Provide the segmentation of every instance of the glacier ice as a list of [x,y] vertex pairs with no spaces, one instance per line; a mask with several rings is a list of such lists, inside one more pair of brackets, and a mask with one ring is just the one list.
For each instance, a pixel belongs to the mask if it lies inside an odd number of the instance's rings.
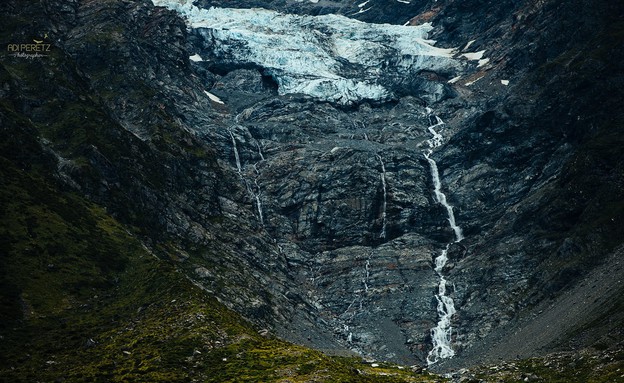
[[185,19],[189,27],[197,29],[210,44],[205,44],[211,55],[231,66],[255,66],[275,80],[280,94],[302,93],[322,100],[346,104],[366,100],[386,100],[395,96],[395,87],[407,77],[414,76],[424,70],[448,73],[457,71],[461,64],[453,58],[456,50],[434,47],[435,41],[426,38],[433,27],[428,23],[418,26],[407,26],[367,23],[334,14],[318,16],[294,15],[263,9],[198,8],[189,0],[151,0],[157,6],[163,6],[176,11]]

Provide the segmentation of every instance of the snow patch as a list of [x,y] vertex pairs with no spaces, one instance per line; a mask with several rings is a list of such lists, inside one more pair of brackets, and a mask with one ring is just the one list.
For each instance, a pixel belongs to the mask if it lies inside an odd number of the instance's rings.
[[[276,81],[279,94],[302,93],[322,100],[348,104],[366,99],[383,101],[394,97],[393,88],[407,76],[414,76],[423,70],[449,73],[460,69],[462,65],[452,57],[457,50],[434,47],[435,41],[427,39],[428,33],[434,28],[428,23],[418,26],[407,26],[367,23],[334,14],[317,16],[286,14],[263,9],[233,9],[219,8],[201,9],[193,5],[192,0],[151,0],[157,6],[163,6],[176,11],[182,15],[190,28],[201,28],[201,32],[210,42],[210,53],[226,64],[246,66],[251,65],[260,67]],[[366,12],[364,1],[359,11]]]
[[482,51],[466,53],[461,54],[462,57],[464,57],[469,60],[480,60],[482,59],[485,52],[485,50],[482,50]]
[[509,85],[509,80],[501,80],[501,84],[507,86]]
[[456,83],[462,76],[460,75],[461,76],[457,76],[447,81],[447,83],[452,84]]
[[190,56],[189,59],[194,62],[199,62],[203,61],[202,57],[198,54],[197,54]]
[[490,60],[489,58],[485,58],[480,60],[479,59],[477,67],[481,67],[487,64],[487,62],[488,64]]
[[204,92],[209,98],[211,100],[215,102],[220,104],[224,104],[224,103],[220,98],[213,94],[209,92],[204,90]]
[[476,40],[470,40],[464,47],[462,50],[463,51],[467,50]]
[[466,86],[470,86],[472,85],[484,77],[485,76],[481,76],[471,81],[465,83],[464,85]]

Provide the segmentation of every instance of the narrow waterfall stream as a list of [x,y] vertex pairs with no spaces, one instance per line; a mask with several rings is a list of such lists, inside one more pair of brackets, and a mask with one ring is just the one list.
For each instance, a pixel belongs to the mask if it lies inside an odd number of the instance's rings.
[[256,141],[256,145],[258,149],[258,153],[261,159],[261,161],[265,161],[265,157],[264,156],[259,142],[258,141],[257,139]]
[[382,172],[381,173],[381,178],[383,193],[382,216],[382,229],[379,237],[385,239],[386,235],[386,231],[387,221],[386,216],[387,216],[386,212],[387,204],[387,192],[386,173],[386,169],[382,158],[378,153],[377,157],[381,165]]
[[[441,359],[452,358],[456,354],[451,346],[452,329],[451,324],[452,317],[456,312],[453,300],[447,293],[447,281],[444,275],[443,271],[448,259],[447,255],[450,244],[447,244],[446,248],[435,258],[435,265],[434,269],[440,280],[436,296],[437,304],[438,323],[435,327],[431,329],[431,334],[433,346],[427,357],[427,362],[429,366],[436,363]],[[447,201],[446,196],[441,189],[441,182],[438,169],[437,164],[431,157],[433,150],[439,147],[443,144],[443,136],[434,129],[443,127],[444,123],[438,116],[434,116],[436,122],[427,128],[433,136],[428,142],[430,148],[424,152],[424,156],[427,160],[430,166],[434,187],[434,192],[437,202],[445,208],[447,212],[447,218],[451,228],[455,235],[455,242],[459,242],[464,238],[461,229],[456,223],[453,208]],[[433,112],[428,108],[429,113]]]
[[451,228],[454,232],[455,236],[455,242],[459,242],[463,239],[463,235],[460,227],[456,224],[455,215],[454,217],[453,207],[449,205],[447,201],[446,196],[441,190],[441,182],[439,177],[439,173],[438,169],[437,164],[430,156],[432,154],[432,150],[428,150],[424,155],[430,165],[433,180],[434,184],[434,192],[436,197],[436,201],[444,207],[447,211],[448,220]]
[[235,138],[231,130],[227,130],[231,138],[237,168],[239,175],[243,176],[242,175],[242,169],[240,159]]
[[[231,130],[227,129],[230,136],[235,157],[237,171],[241,179],[245,186],[248,193],[253,197],[255,201],[258,214],[258,218],[261,225],[264,225],[264,217],[262,208],[261,197],[261,189],[256,176],[254,183],[256,191],[254,191],[248,180],[244,176],[239,153],[235,137]],[[256,140],[256,144],[258,149],[258,154],[260,155],[261,161],[265,160],[259,144]],[[258,176],[260,174],[255,163],[252,166]]]
[[253,193],[253,191],[251,192],[253,196],[254,195],[256,202],[260,223],[262,225],[264,225],[264,219],[261,201],[260,197],[261,193],[261,190],[259,185],[256,178],[255,178],[254,183],[257,189],[257,193]]

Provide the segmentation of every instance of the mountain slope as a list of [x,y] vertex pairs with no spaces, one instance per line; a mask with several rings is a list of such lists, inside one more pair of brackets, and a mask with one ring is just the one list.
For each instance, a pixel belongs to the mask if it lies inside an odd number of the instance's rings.
[[[309,15],[373,8],[353,16],[362,20],[416,24],[433,21],[427,37],[411,26],[361,24],[342,17],[281,16],[269,11],[236,11],[247,17],[230,17],[233,10],[212,10],[223,18],[206,23],[144,1],[45,1],[35,4],[14,0],[0,6],[6,18],[0,37],[5,44],[43,40],[52,47],[47,55],[30,59],[3,51],[0,70],[3,173],[3,255],[3,316],[23,327],[25,339],[11,333],[8,355],[24,351],[18,343],[47,327],[51,336],[66,337],[70,330],[55,307],[67,308],[80,333],[67,345],[93,352],[92,369],[114,370],[108,378],[137,373],[144,359],[153,380],[164,370],[179,378],[187,375],[173,362],[165,368],[152,353],[128,349],[123,337],[138,328],[137,341],[154,331],[172,350],[159,358],[170,362],[184,354],[198,378],[221,371],[224,379],[283,378],[318,356],[322,362],[300,376],[308,380],[325,369],[336,369],[341,379],[357,379],[351,364],[257,335],[254,328],[216,302],[215,298],[259,328],[291,341],[336,353],[356,353],[407,364],[425,364],[432,349],[431,329],[440,325],[439,301],[442,283],[457,312],[451,318],[447,345],[457,356],[436,366],[441,369],[587,347],[615,356],[622,346],[621,288],[622,200],[624,161],[622,154],[622,6],[613,2],[491,1],[397,2],[383,9],[381,2],[230,2],[226,5],[246,9],[259,5]],[[43,338],[34,361],[10,355],[6,363],[23,366],[14,376],[35,376],[49,338]],[[218,330],[212,332],[198,316],[179,328],[174,311],[190,318],[196,310],[213,314]],[[284,371],[263,370],[292,351],[305,359],[287,359]],[[109,346],[97,349],[88,328],[101,328]],[[79,374],[107,374],[71,367],[71,379],[80,380]],[[64,362],[73,364],[80,354],[63,348]],[[292,63],[326,60],[307,71]],[[218,340],[228,347],[192,351]],[[449,256],[442,270],[433,269],[441,253]],[[243,355],[224,369],[220,361]],[[414,46],[400,39],[408,35],[419,42]],[[183,3],[158,1],[176,10]],[[99,300],[104,317],[94,318]],[[195,332],[209,332],[209,340],[196,336]],[[452,211],[458,226],[448,225]],[[189,303],[175,297],[178,288]],[[465,238],[455,241],[458,227]],[[206,1],[195,5],[225,5]]]
[[[194,381],[217,382],[300,381],[425,382],[437,379],[424,374],[416,374],[388,365],[374,367],[355,358],[330,358],[318,352],[275,339],[264,330],[261,336],[254,327],[176,270],[174,262],[160,259],[102,208],[63,188],[61,180],[57,180],[59,159],[43,146],[31,122],[4,103],[2,107],[0,191],[0,224],[2,264],[1,315],[0,378],[13,382],[52,381],[128,381],[163,382]],[[161,256],[175,256],[163,250]]]

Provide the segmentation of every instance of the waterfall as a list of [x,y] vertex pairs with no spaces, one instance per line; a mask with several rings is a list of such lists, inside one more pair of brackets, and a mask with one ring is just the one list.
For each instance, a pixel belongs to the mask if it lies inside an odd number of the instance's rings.
[[232,141],[233,151],[234,149],[235,158],[237,169],[239,174],[242,174],[242,169],[239,155],[235,138],[231,130],[228,130],[230,136]]
[[259,216],[260,224],[262,225],[264,224],[263,220],[263,216],[262,207],[259,195],[260,194],[256,194],[255,197],[257,205],[257,208]]
[[436,127],[440,126],[440,127],[444,125],[444,122],[437,116],[435,116],[436,122],[435,124],[429,126],[428,128],[429,132],[434,136],[431,140],[427,140],[432,148],[436,148],[442,145],[443,141],[443,139],[442,135],[435,131]]
[[380,234],[380,238],[386,238],[386,214],[387,200],[387,196],[386,177],[385,179],[386,172],[385,165],[380,155],[376,155],[381,165],[382,172],[380,177],[381,177],[383,192],[382,216],[382,229]]
[[260,223],[262,225],[264,225],[263,213],[262,208],[260,197],[261,191],[260,187],[257,182],[257,178],[254,182],[256,186],[257,190],[257,193],[251,193],[255,196],[257,207]]
[[[257,192],[254,191],[248,180],[244,177],[239,154],[235,137],[231,130],[227,130],[231,138],[238,173],[246,188],[248,193],[255,199],[257,212],[258,212],[258,218],[261,225],[264,225],[264,221],[263,214],[262,205],[260,197],[261,193],[261,190],[256,177],[254,180],[255,187]],[[264,158],[259,145],[258,142],[256,142],[261,159],[264,160]],[[257,174],[260,174],[255,163],[252,166]]]
[[258,153],[261,159],[261,161],[264,161],[265,159],[261,149],[261,147],[258,141],[256,139],[256,145],[258,149]]
[[252,193],[255,197],[260,223],[262,225],[264,225],[262,206],[260,198],[261,193],[261,189],[258,183],[258,177],[260,173],[257,167],[259,163],[265,160],[264,156],[262,152],[261,147],[258,141],[259,140],[255,140],[258,151],[259,157],[260,155],[261,160],[253,165],[253,167],[256,173],[256,178],[254,179],[254,183],[256,187],[257,193]]
[[[451,358],[456,354],[451,346],[451,339],[452,333],[451,320],[456,311],[453,300],[447,293],[447,281],[443,274],[443,270],[448,260],[448,251],[450,244],[447,244],[446,248],[435,258],[435,266],[434,270],[438,276],[440,281],[438,286],[438,290],[435,296],[437,301],[437,314],[439,319],[436,326],[431,329],[431,334],[433,346],[427,357],[427,361],[428,365],[436,364],[440,359]],[[455,235],[455,242],[459,242],[464,238],[461,229],[456,223],[453,208],[447,201],[446,196],[442,191],[441,181],[439,175],[437,164],[431,157],[433,150],[439,147],[443,144],[443,136],[434,129],[444,126],[444,122],[437,116],[434,116],[436,122],[429,126],[428,130],[433,136],[428,142],[430,148],[424,152],[424,156],[429,163],[434,185],[434,192],[436,201],[446,209],[448,222]],[[428,108],[427,111],[430,115],[433,111]]]
[[366,262],[365,267],[365,278],[363,281],[365,292],[368,292],[369,288],[368,286],[368,282],[370,275],[370,262],[369,258]]
[[433,180],[434,184],[434,192],[437,202],[445,208],[447,212],[447,218],[449,222],[451,227],[455,234],[455,242],[459,242],[463,239],[463,235],[460,227],[456,224],[455,215],[454,217],[453,207],[449,205],[446,199],[446,195],[441,191],[441,182],[439,177],[439,173],[437,164],[430,156],[433,150],[428,150],[424,155],[429,163],[431,170]]
[[436,296],[437,304],[437,312],[439,319],[437,325],[431,331],[433,347],[427,357],[427,363],[430,365],[435,363],[440,359],[450,358],[454,356],[455,352],[451,347],[451,338],[452,334],[451,319],[456,312],[453,300],[447,294],[446,286],[447,282],[442,273],[445,266],[448,260],[447,254],[449,245],[447,246],[435,260],[435,270],[440,279]]

